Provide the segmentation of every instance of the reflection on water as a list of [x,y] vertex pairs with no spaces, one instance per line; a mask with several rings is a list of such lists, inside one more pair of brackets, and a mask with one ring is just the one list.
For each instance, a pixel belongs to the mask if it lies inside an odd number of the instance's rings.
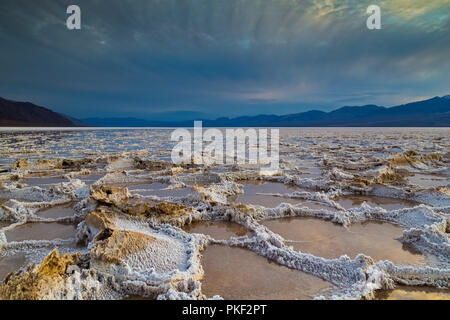
[[430,174],[421,174],[417,173],[413,175],[415,176],[408,177],[408,181],[412,184],[418,185],[425,188],[430,188],[449,185],[449,181],[448,177],[444,177]]
[[68,217],[76,215],[77,212],[73,209],[73,203],[65,205],[59,206],[58,206],[47,209],[37,212],[37,216],[38,215],[45,218],[52,218],[54,219],[64,217]]
[[134,194],[138,194],[144,196],[151,196],[166,197],[170,196],[177,197],[183,197],[188,195],[192,192],[190,188],[173,189],[165,189],[170,185],[155,182],[157,183],[145,184],[141,184],[128,186],[130,193]]
[[286,198],[269,195],[266,193],[281,194],[293,193],[295,191],[300,191],[305,190],[300,188],[286,185],[282,183],[272,182],[251,182],[244,184],[244,193],[237,196],[230,197],[228,201],[239,203],[255,205],[260,205],[269,208],[274,208],[282,203],[289,203],[295,205],[301,204],[303,206],[313,209],[322,209],[333,210],[333,208],[324,205],[317,202],[310,201],[299,199]]
[[411,286],[397,285],[395,289],[391,290],[378,290],[376,293],[376,299],[399,300],[450,300],[450,289],[440,289],[429,287],[415,286]]
[[86,184],[86,185],[90,185],[94,183],[100,179],[104,176],[104,174],[92,173],[91,174],[85,175],[76,176],[75,178],[80,180]]
[[61,176],[48,176],[46,177],[30,177],[20,181],[22,182],[20,183],[24,183],[30,186],[39,186],[43,187],[49,185],[58,184],[64,182],[68,182],[69,180]]
[[336,201],[343,207],[347,209],[354,207],[358,207],[364,202],[373,207],[378,206],[376,207],[381,207],[387,210],[395,210],[408,207],[413,207],[419,205],[420,203],[414,201],[374,196],[350,195],[346,195],[348,196],[343,196],[339,197]]
[[402,236],[402,228],[393,224],[380,222],[369,222],[353,224],[347,229],[337,224],[314,218],[293,217],[295,218],[284,218],[264,221],[260,223],[265,225],[272,231],[279,234],[284,238],[291,241],[287,242],[287,245],[291,245],[297,250],[326,258],[337,258],[346,253],[350,258],[354,258],[357,254],[362,253],[371,257],[376,261],[381,260],[389,260],[395,263],[404,264],[426,264],[426,257],[417,251],[395,239]]
[[[148,152],[149,157],[158,158],[163,158],[162,151],[166,150],[171,151],[175,143],[168,138],[173,129],[161,128],[40,128],[5,128],[0,128],[0,140],[4,151],[0,153],[0,163],[5,164],[11,164],[15,162],[17,158],[26,156],[29,160],[34,161],[40,159],[64,158],[77,159],[108,153],[127,152],[131,152],[144,149],[143,144]],[[30,153],[30,149],[36,150],[36,152]]]
[[185,226],[183,228],[186,232],[193,233],[199,233],[208,235],[215,239],[220,240],[225,240],[231,237],[238,237],[252,234],[245,227],[239,224],[233,222],[223,221],[202,221],[200,222],[195,222]]
[[314,276],[279,265],[246,249],[216,245],[208,246],[203,253],[202,263],[205,273],[202,282],[202,292],[209,297],[219,295],[226,299],[310,299],[321,290],[331,287],[331,284]]
[[[283,194],[292,193],[295,191],[304,191],[304,189],[275,182],[258,182],[257,181],[244,184],[244,193],[240,195],[228,198],[230,201],[245,204],[260,205],[269,208],[274,208],[282,203],[289,203],[295,205],[305,206],[312,209],[319,209],[336,210],[333,208],[317,202],[300,199],[285,198],[270,195],[266,195],[270,193],[277,194]],[[381,207],[387,210],[392,210],[419,205],[420,203],[414,201],[374,196],[349,195],[340,197],[336,200],[343,208],[348,209],[354,207],[360,206],[364,201],[372,207],[376,206]]]
[[320,168],[318,165],[317,161],[311,160],[307,160],[303,159],[298,162],[299,168],[302,172],[302,177],[309,178],[313,178],[311,179],[317,178],[321,176],[322,172]]
[[51,223],[36,222],[34,223],[28,223],[16,227],[5,234],[8,242],[16,241],[33,240],[42,240],[65,239],[74,238],[76,233],[76,225],[70,224],[66,224],[53,222]]
[[[29,177],[20,181],[22,183],[24,183],[30,186],[37,186],[44,187],[65,182],[69,182],[69,180],[62,176],[42,176],[38,177]],[[78,179],[82,181],[87,185],[91,185],[104,176],[103,174],[98,174],[94,173],[92,174],[75,176],[74,179]]]

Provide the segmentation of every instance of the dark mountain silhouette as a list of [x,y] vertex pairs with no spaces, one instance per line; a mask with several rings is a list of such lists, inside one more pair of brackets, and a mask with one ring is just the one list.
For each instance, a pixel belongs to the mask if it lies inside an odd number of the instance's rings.
[[[395,127],[406,127],[410,126],[427,127],[450,127],[450,95],[449,95],[387,108],[375,105],[355,106],[346,106],[330,112],[326,112],[315,110],[299,113],[279,116],[273,115],[244,116],[233,118],[222,117],[215,120],[203,120],[203,126],[208,127],[318,127],[322,126],[335,127],[339,126],[346,127],[384,127],[388,126]],[[85,126],[118,127],[193,127],[193,121],[177,121],[169,122],[148,120],[133,118],[90,118],[79,120],[52,111],[46,108],[37,106],[28,102],[17,102],[0,98],[0,126]]]
[[[339,126],[362,127],[388,127],[386,126],[399,127],[417,126],[420,127],[445,127],[450,126],[450,95],[442,97],[437,97],[430,99],[387,108],[385,107],[373,105],[357,106],[346,106],[330,112],[326,112],[315,110],[300,113],[284,115],[280,116],[276,115],[243,116],[234,118],[219,118],[215,120],[203,120],[203,126],[208,127],[302,127],[313,127],[328,126],[335,127]],[[131,118],[91,118],[82,120],[90,125],[101,126],[116,126],[181,127],[193,127],[193,121],[173,122],[166,122],[146,120]]]
[[18,102],[5,99],[0,97],[0,126],[47,126],[64,127],[79,126],[73,121],[65,116],[46,108],[35,105],[29,102]]

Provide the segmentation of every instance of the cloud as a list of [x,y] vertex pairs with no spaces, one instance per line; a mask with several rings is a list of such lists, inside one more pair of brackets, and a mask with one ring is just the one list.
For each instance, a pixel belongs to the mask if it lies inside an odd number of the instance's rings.
[[[302,111],[313,106],[326,109],[344,104],[360,104],[373,103],[389,105],[402,101],[402,97],[430,96],[448,93],[450,66],[446,52],[450,51],[448,1],[377,1],[382,9],[383,30],[369,31],[365,26],[366,8],[375,1],[339,0],[184,0],[109,0],[50,1],[2,0],[0,4],[0,66],[2,95],[8,98],[30,100],[78,117],[101,115],[118,116],[123,114],[144,117],[171,110],[184,110],[227,116],[265,112],[281,113]],[[82,9],[82,31],[70,31],[65,28],[66,6],[77,3]]]
[[450,9],[450,1],[446,0],[435,0],[431,1],[413,0],[399,0],[393,1],[387,0],[383,0],[381,4],[382,7],[390,11],[395,15],[403,19],[411,19],[419,17],[433,12],[437,10],[444,11]]

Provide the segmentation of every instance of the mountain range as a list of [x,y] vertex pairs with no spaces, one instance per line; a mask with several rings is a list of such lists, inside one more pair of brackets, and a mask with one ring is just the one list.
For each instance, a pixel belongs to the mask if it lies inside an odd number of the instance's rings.
[[[436,97],[426,100],[413,102],[388,108],[374,105],[354,106],[345,106],[330,112],[314,110],[299,113],[284,115],[268,115],[244,116],[233,118],[219,118],[215,120],[203,120],[203,127],[327,127],[410,127],[414,126],[421,127],[450,127],[450,94],[442,97]],[[0,98],[0,126],[89,126],[112,127],[192,127],[194,119],[190,121],[156,121],[133,118],[88,118],[80,120],[54,112],[49,109],[26,102],[17,102]]]
[[75,119],[72,120],[68,117],[53,111],[44,107],[38,106],[29,102],[18,102],[5,99],[0,97],[0,126],[23,126],[30,127],[35,126],[39,127],[43,126],[54,127],[67,127],[78,126],[79,122]]

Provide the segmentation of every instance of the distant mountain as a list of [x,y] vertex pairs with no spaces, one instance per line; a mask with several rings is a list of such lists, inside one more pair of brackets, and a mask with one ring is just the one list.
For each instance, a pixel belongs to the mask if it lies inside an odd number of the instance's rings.
[[[430,99],[387,108],[375,105],[355,106],[346,106],[330,112],[326,112],[315,110],[299,113],[279,116],[273,115],[242,116],[235,118],[219,118],[215,120],[203,120],[203,127],[334,127],[384,127],[388,126],[395,127],[450,127],[450,95]],[[38,106],[28,102],[17,102],[0,98],[0,126],[88,126],[111,127],[193,127],[193,121],[156,121],[133,118],[90,118],[79,120],[52,111],[46,108]]]
[[80,120],[90,126],[109,127],[153,127],[151,126],[161,127],[165,126],[169,122],[153,121],[146,120],[130,117],[124,118],[88,118]]
[[[422,127],[450,127],[450,95],[430,99],[387,108],[375,105],[355,106],[346,106],[330,112],[326,112],[315,110],[299,113],[279,116],[272,115],[243,116],[235,118],[219,118],[215,120],[203,120],[203,126],[208,127],[329,127],[347,126],[356,127],[409,127],[413,126]],[[105,126],[124,127],[128,126],[141,127],[193,127],[193,121],[178,121],[168,122],[145,120],[133,118],[90,118],[82,120],[87,124],[97,126]]]
[[60,114],[62,115],[68,119],[73,123],[74,123],[75,126],[79,126],[84,127],[89,126],[88,124],[81,120],[64,114]]
[[25,126],[29,127],[34,126],[46,126],[65,127],[78,126],[75,122],[65,116],[46,108],[35,105],[29,102],[18,102],[5,99],[0,97],[0,126]]

